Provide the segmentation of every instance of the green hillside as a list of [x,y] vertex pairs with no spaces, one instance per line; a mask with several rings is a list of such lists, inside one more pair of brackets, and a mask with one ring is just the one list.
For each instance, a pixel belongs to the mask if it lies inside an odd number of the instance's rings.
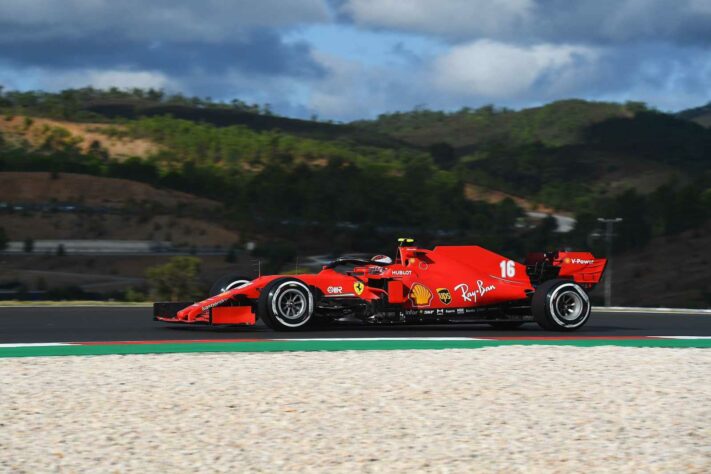
[[706,180],[711,161],[711,131],[695,123],[670,115],[650,110],[642,103],[630,102],[622,104],[566,100],[539,107],[517,111],[487,107],[474,110],[464,109],[451,113],[423,110],[381,115],[377,120],[356,122],[357,126],[380,133],[389,134],[418,146],[427,147],[436,161],[458,168],[465,181],[544,203],[550,207],[575,211],[588,208],[599,198],[612,197],[630,188],[645,195],[668,183],[687,184],[699,179]]
[[461,155],[477,146],[494,143],[516,145],[538,142],[548,146],[559,146],[578,143],[584,140],[583,131],[589,126],[607,119],[621,117],[633,117],[635,113],[646,109],[643,104],[635,103],[621,104],[567,100],[552,103],[544,106],[516,111],[487,106],[476,109],[464,108],[452,113],[438,111],[416,110],[409,112],[398,112],[380,115],[376,121],[358,121],[353,124],[372,131],[388,134],[408,142],[426,146],[441,142],[449,143]]
[[611,154],[626,155],[617,159],[623,164],[625,157],[636,158],[677,166],[683,170],[699,170],[708,167],[708,151],[711,144],[711,132],[681,117],[650,110],[643,103],[631,102],[621,104],[567,100],[552,103],[544,106],[516,111],[489,106],[478,109],[464,109],[450,113],[424,110],[380,115],[377,120],[355,122],[357,126],[379,133],[389,134],[402,140],[425,148],[444,143],[451,146],[456,156],[466,162],[487,158],[486,153],[495,150],[497,155],[516,154],[516,149],[525,149],[533,145],[553,151],[564,150],[569,147],[582,147]]
[[677,113],[677,117],[697,123],[705,127],[710,128],[711,126],[711,101],[709,103],[703,106],[695,108],[688,109],[681,112]]
[[[615,213],[627,218],[620,230],[619,249],[641,247],[655,235],[668,235],[698,226],[708,218],[711,201],[710,157],[711,131],[693,122],[647,109],[640,103],[613,104],[570,100],[518,111],[485,107],[448,113],[423,110],[383,115],[376,120],[345,125],[276,117],[265,107],[234,101],[228,104],[179,96],[165,96],[161,91],[80,89],[53,94],[41,92],[8,92],[0,95],[0,110],[14,135],[3,140],[0,170],[70,172],[129,179],[222,201],[234,223],[251,232],[290,239],[308,235],[314,245],[371,248],[401,233],[414,233],[429,241],[478,241],[520,256],[527,249],[562,245],[586,246],[597,216]],[[486,189],[575,214],[580,224],[572,234],[556,235],[547,223],[533,229],[516,222],[523,213],[511,199],[486,201]],[[82,139],[61,128],[57,121],[94,135],[90,146],[81,146]],[[40,116],[46,121],[32,141],[29,136]],[[477,186],[479,202],[467,197],[466,186]],[[143,149],[143,154],[127,158],[124,150]],[[114,141],[121,140],[123,155],[112,155],[118,146]],[[134,141],[142,147],[126,147]],[[14,117],[23,116],[22,126]]]
[[135,89],[125,90],[114,88],[103,90],[91,88],[69,89],[56,94],[39,91],[26,92],[10,91],[4,93],[0,85],[0,108],[10,109],[28,114],[78,122],[120,122],[134,120],[142,117],[169,116],[176,118],[220,126],[240,125],[256,131],[266,131],[277,130],[294,135],[322,139],[342,139],[366,145],[404,147],[404,143],[389,136],[373,132],[363,133],[359,127],[314,120],[304,120],[274,115],[268,105],[249,104],[239,100],[233,100],[229,103],[213,101],[209,98],[187,97],[180,94],[169,95],[160,90],[150,89]]
[[[252,126],[254,122],[221,126],[214,123],[165,115],[130,118],[99,114],[92,105],[76,105],[76,97],[89,92],[71,91],[59,94],[35,93],[7,93],[2,98],[2,112],[8,123],[16,124],[15,116],[23,114],[25,126],[4,144],[0,157],[0,170],[68,172],[129,179],[214,199],[224,203],[233,222],[248,233],[308,241],[311,246],[327,247],[340,246],[348,249],[378,246],[402,233],[416,233],[426,238],[437,235],[451,239],[465,239],[475,235],[482,240],[502,242],[521,212],[512,202],[493,205],[466,199],[462,178],[455,171],[439,169],[427,152],[390,139],[388,145],[377,145],[340,132],[352,130],[369,138],[380,136],[348,126],[308,122],[318,133],[298,133],[275,128],[267,130]],[[156,151],[145,156],[114,157],[98,138],[86,150],[80,146],[81,138],[73,135],[59,125],[43,125],[39,141],[27,140],[37,117],[63,118],[66,127],[78,121],[95,124],[91,132],[105,137],[106,142],[116,139],[149,141],[156,145]],[[225,104],[199,103],[187,106],[198,115],[205,110],[221,110]],[[262,119],[278,120],[262,111],[239,111]],[[324,138],[317,136],[332,129],[340,130]],[[137,100],[135,91],[127,100]]]

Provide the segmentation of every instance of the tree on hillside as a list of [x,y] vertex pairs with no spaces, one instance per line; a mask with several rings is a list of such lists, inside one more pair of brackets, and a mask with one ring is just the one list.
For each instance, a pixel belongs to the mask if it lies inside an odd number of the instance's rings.
[[259,258],[263,258],[267,261],[261,261],[260,265],[262,272],[271,273],[275,273],[281,270],[286,263],[294,260],[297,256],[297,251],[295,246],[289,242],[279,241],[270,241],[262,244],[253,251],[252,256]]
[[99,140],[93,140],[90,144],[87,153],[90,155],[100,159],[103,161],[107,161],[109,159],[109,155],[108,151],[104,148]]
[[631,189],[605,202],[598,211],[598,216],[609,216],[620,217],[624,220],[615,229],[616,233],[614,250],[616,253],[631,249],[644,247],[652,237],[651,216],[649,211],[650,205],[645,196],[639,194]]
[[456,162],[455,150],[451,145],[445,142],[439,142],[429,146],[429,151],[436,165],[441,168],[447,170],[452,168]]
[[626,109],[633,113],[646,112],[650,110],[646,103],[641,101],[627,101],[624,105]]
[[0,227],[0,251],[5,250],[7,246],[8,238],[5,230],[4,227]]
[[146,274],[151,292],[154,297],[164,300],[171,301],[178,301],[188,299],[196,298],[200,296],[200,286],[198,279],[201,261],[199,258],[190,256],[178,256],[170,259],[166,264],[154,266],[147,269]]
[[229,248],[227,253],[225,257],[225,262],[231,263],[235,263],[237,260],[237,246],[233,244]]
[[146,91],[145,92],[145,96],[151,101],[157,102],[161,102],[165,96],[165,94],[163,90],[155,89],[151,88]]
[[555,231],[557,230],[558,226],[557,221],[553,215],[549,214],[539,222],[533,230],[527,233],[525,241],[530,251],[550,251],[554,250],[556,239]]

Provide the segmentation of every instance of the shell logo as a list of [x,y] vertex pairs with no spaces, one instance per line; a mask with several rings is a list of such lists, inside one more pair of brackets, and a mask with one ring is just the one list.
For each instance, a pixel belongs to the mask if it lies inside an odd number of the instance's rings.
[[569,264],[571,263],[571,259],[569,257],[565,257],[563,261],[564,264]]
[[411,288],[409,296],[415,306],[429,306],[433,296],[431,291],[426,287],[419,283],[415,283]]

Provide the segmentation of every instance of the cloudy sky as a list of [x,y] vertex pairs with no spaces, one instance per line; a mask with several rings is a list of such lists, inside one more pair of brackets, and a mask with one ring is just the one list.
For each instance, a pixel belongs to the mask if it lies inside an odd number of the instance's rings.
[[128,0],[0,0],[0,84],[7,89],[58,90],[69,87],[151,87],[225,100],[239,98],[248,102],[269,103],[279,114],[349,120],[419,106],[446,110],[492,104],[517,108],[573,97],[601,100],[642,100],[662,110],[674,110],[701,105],[711,100],[711,0]]

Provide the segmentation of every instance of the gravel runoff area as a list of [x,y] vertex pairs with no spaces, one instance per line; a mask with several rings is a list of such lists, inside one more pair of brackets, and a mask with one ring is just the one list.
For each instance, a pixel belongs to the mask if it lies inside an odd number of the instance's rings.
[[700,472],[711,472],[711,349],[590,347],[488,347],[474,350],[196,354],[180,354],[0,359],[0,472],[354,472]]

